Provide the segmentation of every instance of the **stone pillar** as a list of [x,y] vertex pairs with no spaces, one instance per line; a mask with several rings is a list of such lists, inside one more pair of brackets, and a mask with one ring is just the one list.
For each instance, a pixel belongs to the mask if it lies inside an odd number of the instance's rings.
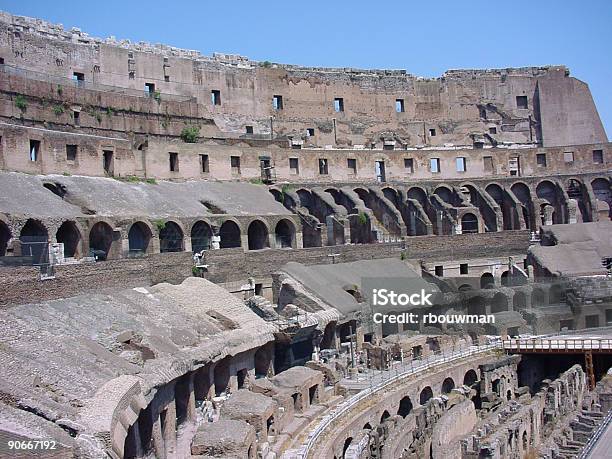
[[295,247],[293,248],[303,248],[303,236],[302,232],[296,232],[295,235]]
[[177,444],[176,440],[176,405],[174,399],[166,406],[165,415],[163,428],[163,432],[162,432],[164,440],[166,457],[168,458],[175,457]]
[[248,233],[242,232],[241,233],[241,243],[242,247],[245,252],[249,250],[248,237]]
[[144,453],[140,433],[139,422],[137,418],[131,427],[133,434],[131,438],[133,443],[132,447],[132,451],[135,453],[136,457],[142,457]]
[[192,250],[191,238],[189,236],[185,235],[183,239],[184,243],[184,251],[189,252],[193,251]]
[[187,408],[187,418],[189,422],[196,422],[195,395],[194,386],[195,370],[189,374],[188,386],[189,396]]
[[159,459],[166,459],[165,448],[163,436],[161,428],[161,422],[159,414],[155,416],[151,413],[152,419],[152,433],[151,433],[155,457]]
[[276,234],[274,231],[272,231],[268,233],[268,243],[270,248],[280,248],[280,246],[277,247]]

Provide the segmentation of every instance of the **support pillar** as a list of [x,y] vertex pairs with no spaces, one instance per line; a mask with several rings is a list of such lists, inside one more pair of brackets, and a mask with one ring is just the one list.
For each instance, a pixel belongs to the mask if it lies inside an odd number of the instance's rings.
[[162,432],[164,440],[166,457],[171,458],[175,457],[177,444],[176,433],[176,404],[174,400],[166,406],[163,428],[163,432]]

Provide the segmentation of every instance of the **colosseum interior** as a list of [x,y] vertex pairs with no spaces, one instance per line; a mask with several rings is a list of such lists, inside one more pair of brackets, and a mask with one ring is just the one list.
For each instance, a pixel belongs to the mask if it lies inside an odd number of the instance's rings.
[[[99,38],[38,19],[0,13],[0,363],[0,457],[100,458],[431,459],[595,458],[602,441],[612,442],[612,292],[612,150],[589,89],[564,66],[449,71],[430,80],[403,71],[305,67],[253,61],[238,55],[215,54],[211,57],[169,46]],[[393,311],[432,320],[377,323],[367,284],[373,279],[390,279],[431,292],[435,304],[408,305]],[[460,321],[457,317],[485,317],[487,321]],[[44,444],[35,457],[26,454]]]

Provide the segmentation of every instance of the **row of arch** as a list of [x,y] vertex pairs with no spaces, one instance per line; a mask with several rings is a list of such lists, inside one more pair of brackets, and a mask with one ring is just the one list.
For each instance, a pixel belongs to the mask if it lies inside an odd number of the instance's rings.
[[[120,248],[114,248],[117,239],[109,222],[101,221],[94,224],[87,234],[89,254],[83,253],[84,232],[74,220],[67,220],[62,223],[55,234],[55,241],[64,244],[64,258],[79,258],[86,255],[93,255],[100,259],[105,259],[117,254]],[[147,221],[137,221],[131,224],[127,232],[128,250],[130,254],[151,253],[155,251],[152,243],[155,238],[159,240],[159,252],[185,252],[185,235],[180,225],[174,221],[170,220],[156,224],[157,232]],[[44,261],[50,236],[46,226],[38,219],[28,219],[19,233],[20,251],[19,255],[33,257],[35,264]],[[195,253],[212,248],[214,232],[211,224],[199,219],[192,225],[190,233],[191,250]],[[259,250],[271,247],[268,225],[261,220],[255,219],[248,225],[246,238],[249,250]],[[218,229],[219,248],[239,248],[243,245],[241,228],[236,221],[226,220]],[[289,248],[296,247],[296,227],[289,219],[281,219],[274,227],[274,240],[276,248]],[[0,256],[6,256],[10,241],[13,236],[8,225],[0,220]]]

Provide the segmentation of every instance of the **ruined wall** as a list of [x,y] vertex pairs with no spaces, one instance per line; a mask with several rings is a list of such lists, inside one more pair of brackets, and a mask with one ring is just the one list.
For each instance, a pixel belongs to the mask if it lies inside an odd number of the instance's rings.
[[[580,114],[571,118],[557,129],[538,129],[538,111],[551,99],[538,100],[537,84],[552,72],[574,82],[565,67],[539,67],[497,70],[452,70],[437,79],[416,78],[402,70],[374,70],[311,68],[254,62],[243,57],[219,55],[209,58],[198,53],[159,45],[93,38],[77,29],[65,31],[59,26],[33,19],[1,14],[0,19],[0,55],[6,64],[52,77],[71,78],[75,72],[82,74],[85,84],[105,85],[135,92],[143,91],[146,83],[155,85],[154,92],[169,96],[194,97],[202,107],[202,116],[213,119],[222,131],[234,134],[246,133],[246,126],[252,126],[253,136],[286,135],[303,142],[319,145],[368,145],[388,141],[411,145],[442,145],[449,143],[467,145],[489,139],[514,143],[544,142],[551,145],[577,144],[576,139],[590,138],[593,143],[606,142],[605,132],[594,129],[586,136],[577,132],[583,120],[588,124],[601,124],[587,87],[571,95],[571,100],[581,105]],[[343,98],[343,110],[336,111],[334,105],[335,98]],[[216,104],[211,101],[211,91],[219,91],[220,101]],[[274,96],[282,96],[282,107],[273,108]],[[563,126],[570,127],[569,135],[560,131]],[[314,135],[306,135],[306,129],[314,129]],[[571,90],[571,84],[556,91]]]

